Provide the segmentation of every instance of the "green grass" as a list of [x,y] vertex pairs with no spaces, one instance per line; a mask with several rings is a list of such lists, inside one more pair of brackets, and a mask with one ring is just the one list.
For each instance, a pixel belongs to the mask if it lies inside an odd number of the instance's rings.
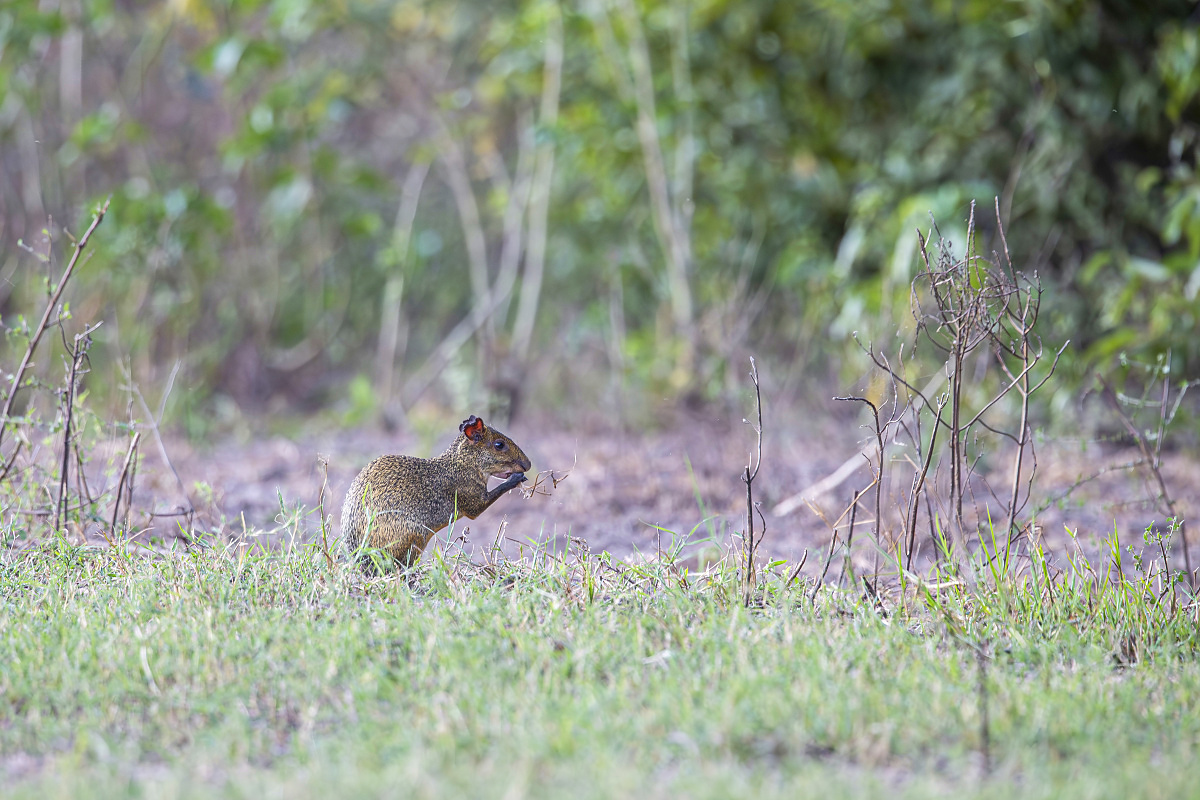
[[[805,590],[767,581],[761,608],[743,609],[735,576],[719,568],[698,579],[666,563],[616,570],[584,557],[471,567],[432,555],[412,584],[395,577],[364,582],[309,548],[253,556],[222,548],[129,556],[116,549],[81,549],[57,542],[0,560],[0,773],[8,797],[300,797],[355,796],[606,797],[854,796],[887,793],[905,797],[1193,797],[1200,782],[1200,674],[1195,623],[1183,606],[1172,614],[1137,582],[1072,585],[1060,575],[1053,598],[1026,579],[909,595],[908,604],[883,617],[859,599],[826,589],[810,604]],[[983,775],[980,677],[988,695],[991,772]],[[989,655],[981,674],[975,647]]]

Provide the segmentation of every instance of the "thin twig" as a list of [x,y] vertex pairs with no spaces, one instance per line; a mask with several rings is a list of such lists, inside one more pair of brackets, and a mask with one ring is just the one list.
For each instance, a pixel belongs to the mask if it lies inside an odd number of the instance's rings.
[[73,345],[69,349],[71,359],[65,392],[63,451],[60,477],[59,496],[56,506],[54,530],[58,531],[67,512],[70,456],[71,452],[73,416],[76,386],[80,369],[91,343],[90,334],[103,323],[97,323],[75,336]]
[[[132,482],[131,467],[136,449],[142,432],[136,431],[131,439],[123,465],[116,492],[116,497],[114,502],[110,529],[115,535],[122,491],[125,486],[127,477],[129,478],[129,498],[126,506],[132,504]],[[111,547],[114,543],[106,533],[105,537]]]
[[[755,390],[757,421],[755,428],[757,437],[756,452],[751,454],[742,478],[746,486],[747,517],[746,534],[744,542],[745,562],[743,566],[743,599],[746,606],[750,606],[754,584],[754,560],[757,543],[755,539],[753,514],[755,509],[753,498],[752,484],[761,466],[762,432],[762,409],[760,385],[755,359],[750,357],[751,370],[749,374]],[[760,519],[763,519],[763,535],[765,535],[765,521],[760,513]]]
[[1121,407],[1115,392],[1102,376],[1097,376],[1104,395],[1143,455],[1144,461],[1158,485],[1160,497],[1165,504],[1171,517],[1177,520],[1189,584],[1194,591],[1196,587],[1195,577],[1192,570],[1185,525],[1176,510],[1175,502],[1168,489],[1160,468],[1156,454],[1152,454],[1144,433],[1137,427]]
[[815,604],[815,598],[828,573],[832,558],[836,548],[838,538],[836,529],[831,532],[831,540],[829,550],[821,573],[814,585],[813,590],[810,596],[810,602]]
[[[873,414],[877,453],[879,462],[875,478],[875,529],[874,536],[877,547],[875,552],[874,571],[874,577],[877,582],[879,571],[878,546],[881,541],[882,528],[881,505],[881,498],[883,482],[884,460],[883,428],[880,423],[879,410],[875,403],[865,397],[853,396],[835,397],[834,400],[862,402],[870,407]],[[869,464],[871,458],[867,456]]]
[[[870,442],[847,459],[837,470],[815,483],[779,502],[772,511],[773,516],[785,516],[811,500],[833,491],[861,468],[864,455],[869,459],[875,457],[879,442]],[[930,404],[927,397],[940,389],[946,378],[945,371],[939,371],[922,391],[885,366],[886,362],[875,361],[876,365],[893,376],[897,382],[917,397],[895,421],[898,425],[910,418],[918,418],[922,408]],[[873,360],[877,357],[865,346],[864,351],[869,353]]]
[[808,548],[805,548],[802,558],[795,568],[789,576],[784,586],[790,586],[796,578],[806,563],[808,556]]
[[840,586],[848,571],[853,582],[852,546],[854,530],[858,505],[864,490],[856,490],[852,499],[849,510],[850,516],[848,524],[847,538],[845,543],[842,574],[840,574],[838,584]]
[[756,446],[757,460],[751,459],[750,464],[754,467],[750,477],[751,481],[757,476],[761,462],[762,438],[763,427],[762,420],[762,408],[759,378],[754,357],[750,356],[750,362],[751,366],[750,377],[755,390],[757,421],[755,428],[757,439]]
[[920,473],[915,480],[910,499],[911,518],[909,524],[909,551],[906,563],[906,568],[911,570],[915,543],[917,516],[919,508],[919,498],[932,462],[938,431],[940,427],[941,414],[946,402],[944,394],[937,401],[937,418],[931,432],[931,439],[926,458]]
[[[102,221],[109,207],[111,194],[101,207],[96,210],[91,224],[77,244],[70,260],[48,301],[42,317],[35,329],[20,363],[13,377],[3,409],[0,413],[0,445],[6,431],[15,399],[22,380],[42,335],[49,325],[51,317],[74,270],[92,234]],[[0,479],[6,477],[11,461],[0,475]]]

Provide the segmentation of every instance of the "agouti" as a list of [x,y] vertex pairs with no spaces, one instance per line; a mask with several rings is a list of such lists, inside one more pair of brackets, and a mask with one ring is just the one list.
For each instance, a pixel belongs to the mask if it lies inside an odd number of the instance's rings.
[[[400,565],[409,566],[416,562],[432,536],[455,519],[463,517],[475,519],[505,493],[527,479],[523,473],[531,468],[531,461],[507,435],[485,425],[482,419],[472,415],[459,426],[460,434],[442,455],[427,459],[403,455],[385,455],[369,463],[354,479],[345,498],[341,519],[343,545],[351,560],[357,555],[365,539],[368,546],[384,550]],[[490,475],[506,480],[491,490],[486,487]]]

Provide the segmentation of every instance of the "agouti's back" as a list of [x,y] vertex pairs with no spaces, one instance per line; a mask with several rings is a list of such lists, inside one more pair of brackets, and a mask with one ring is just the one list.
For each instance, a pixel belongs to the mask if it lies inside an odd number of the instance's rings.
[[[383,550],[399,565],[408,566],[416,562],[433,535],[455,519],[463,517],[474,519],[505,493],[523,481],[531,463],[522,450],[504,434],[485,425],[482,419],[472,415],[460,425],[460,434],[442,455],[427,459],[404,455],[386,455],[373,460],[357,475],[346,494],[341,517],[343,547],[351,558],[358,557],[364,546]],[[505,478],[504,482],[489,491],[486,482],[490,476]]]

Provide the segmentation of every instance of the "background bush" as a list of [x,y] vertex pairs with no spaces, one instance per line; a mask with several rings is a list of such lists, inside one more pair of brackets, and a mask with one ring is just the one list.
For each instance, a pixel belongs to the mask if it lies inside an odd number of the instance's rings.
[[1065,373],[1079,378],[1123,353],[1149,359],[1170,352],[1176,370],[1193,375],[1200,364],[1200,182],[1196,175],[1200,35],[1193,3],[886,0],[864,3],[589,0],[580,4],[265,0],[135,2],[14,0],[0,9],[0,314],[8,327],[34,312],[61,266],[34,258],[64,226],[78,236],[98,198],[114,195],[103,237],[68,293],[79,325],[102,318],[89,383],[94,393],[118,401],[126,369],[140,386],[162,386],[176,365],[189,391],[174,393],[171,407],[197,432],[223,412],[336,408],[349,420],[378,407],[399,414],[448,397],[519,414],[533,395],[572,403],[713,397],[739,377],[747,348],[773,359],[783,386],[814,375],[852,381],[865,369],[847,334],[887,337],[906,321],[918,226],[964,219],[975,198],[988,252],[997,196],[1017,266],[1039,272],[1048,285],[1046,338],[1073,339]]

